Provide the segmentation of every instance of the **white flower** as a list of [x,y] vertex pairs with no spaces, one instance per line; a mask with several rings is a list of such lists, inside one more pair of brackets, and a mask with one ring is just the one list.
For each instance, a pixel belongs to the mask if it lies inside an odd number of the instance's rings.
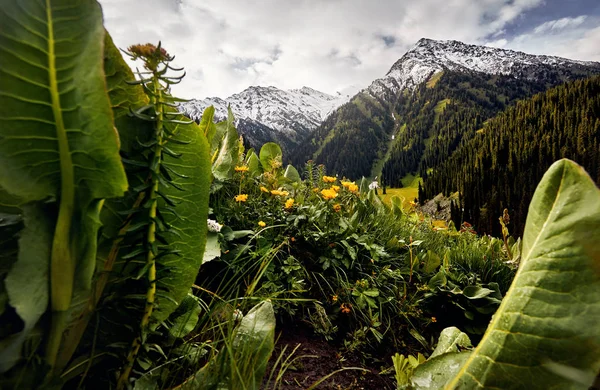
[[211,232],[216,233],[220,232],[221,229],[223,225],[219,224],[217,221],[210,219],[207,220],[208,231]]
[[369,184],[369,189],[372,190],[379,188],[379,186],[377,182],[378,181],[373,181],[373,182]]

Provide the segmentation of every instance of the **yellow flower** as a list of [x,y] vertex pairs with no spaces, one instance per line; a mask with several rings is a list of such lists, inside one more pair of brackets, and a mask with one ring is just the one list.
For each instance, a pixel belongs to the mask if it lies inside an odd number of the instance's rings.
[[332,189],[336,191],[339,191],[340,189],[340,187],[336,185],[332,185],[331,188]]
[[333,209],[335,212],[339,212],[341,209],[342,208],[340,204],[335,204],[334,206],[333,204]]
[[357,185],[353,183],[351,184],[347,187],[349,191],[354,192],[352,193],[357,193],[359,188],[358,189],[358,185]]
[[286,191],[277,190],[273,190],[272,189],[271,194],[278,196],[287,196],[290,194]]
[[437,323],[437,321],[436,317],[431,317],[431,321],[435,323],[436,321]]
[[262,192],[269,193],[269,191],[266,187],[262,186],[261,185],[260,189]]
[[354,182],[346,181],[341,181],[342,186],[346,188],[348,188],[349,185],[354,184],[355,184]]
[[323,189],[321,192],[322,195],[325,200],[327,200],[332,199],[338,196],[338,194],[335,190],[331,189]]
[[288,210],[292,208],[294,204],[294,199],[292,198],[290,198],[286,200],[285,205],[285,209],[289,209]]
[[315,193],[316,193],[320,190],[318,188],[314,188],[311,190]]
[[290,240],[291,238],[291,242],[296,242],[296,241],[295,237],[291,237]]
[[246,194],[242,194],[235,196],[235,198],[234,198],[236,202],[246,202],[248,195]]
[[249,169],[249,167],[247,166],[237,166],[233,169],[237,172],[247,172]]
[[335,302],[337,302],[338,298],[338,297],[337,295],[333,295],[332,297],[332,301]]
[[323,179],[322,177],[323,182],[328,183],[332,183],[336,181],[336,178],[331,176],[323,176]]
[[261,227],[265,227],[266,225],[266,223],[265,222],[261,220],[261,221],[258,222],[258,225]]

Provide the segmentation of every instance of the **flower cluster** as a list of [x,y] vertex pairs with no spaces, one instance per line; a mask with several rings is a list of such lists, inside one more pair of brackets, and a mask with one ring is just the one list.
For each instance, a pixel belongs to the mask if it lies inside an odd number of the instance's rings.
[[284,197],[289,195],[289,192],[287,191],[276,190],[272,190],[271,193],[272,194],[278,196],[284,196]]
[[325,200],[333,199],[337,197],[338,195],[337,191],[336,191],[333,189],[323,189],[321,192],[322,195]]
[[355,182],[346,181],[342,181],[341,183],[343,187],[354,193],[357,193],[359,188],[358,189],[358,185],[355,184]]
[[248,198],[248,195],[246,194],[242,194],[235,196],[234,200],[237,202],[246,202]]
[[322,178],[323,182],[328,183],[332,183],[336,181],[336,178],[331,176],[323,176]]
[[216,220],[208,219],[207,221],[208,231],[213,233],[217,233],[220,232],[223,225],[219,224]]

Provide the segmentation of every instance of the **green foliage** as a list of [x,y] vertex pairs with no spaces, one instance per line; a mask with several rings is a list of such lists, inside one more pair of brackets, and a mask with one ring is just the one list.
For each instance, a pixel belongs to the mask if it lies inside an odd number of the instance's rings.
[[[425,387],[422,382],[417,388],[440,388],[442,383],[448,388],[494,387],[499,388],[539,388],[584,389],[589,387],[595,375],[600,369],[600,333],[597,327],[591,325],[600,315],[600,285],[598,273],[598,259],[600,236],[600,191],[581,167],[569,160],[562,160],[552,165],[539,184],[532,201],[525,231],[522,262],[511,287],[489,326],[485,336],[474,351],[468,355],[446,354],[432,360],[431,366],[423,366],[418,378],[442,376],[446,382],[430,382]],[[584,373],[590,382],[584,384],[575,382],[558,367],[571,368]],[[446,367],[457,366],[460,370],[450,373],[441,365],[432,363],[444,357]]]
[[[290,179],[291,166],[284,169],[277,163],[275,168],[267,161],[267,171],[258,170],[254,175],[243,167],[247,159],[238,161],[239,171],[212,196],[211,203],[215,219],[224,226],[214,241],[220,248],[220,257],[211,262],[210,275],[200,271],[200,280],[221,296],[231,300],[243,293],[273,299],[275,312],[283,319],[300,316],[313,326],[316,333],[335,340],[350,334],[344,341],[346,352],[370,354],[393,348],[406,348],[405,338],[427,345],[426,338],[434,335],[438,326],[435,321],[448,326],[471,323],[470,331],[481,333],[510,282],[514,271],[506,264],[499,240],[477,237],[467,233],[433,231],[428,222],[417,223],[397,206],[389,210],[372,191],[366,189],[368,182],[361,183],[366,192],[361,193],[356,183],[326,175],[324,167],[307,163],[303,182]],[[251,228],[256,234],[245,238],[226,240],[227,231],[243,231]],[[429,282],[440,271],[446,281],[438,286],[428,286]],[[304,303],[314,298],[320,302],[316,310]],[[453,315],[445,314],[449,307],[454,310]],[[267,156],[268,145],[260,153]],[[210,279],[229,282],[211,283]],[[395,213],[395,219],[390,219],[390,212]],[[445,291],[449,281],[454,284]]]
[[[170,58],[164,50],[147,45],[131,48],[133,56],[146,57],[146,71],[137,82],[102,26],[100,7],[93,0],[74,4],[55,0],[36,7],[31,3],[4,2],[0,12],[8,22],[1,43],[0,71],[6,74],[0,83],[0,114],[3,164],[0,170],[0,193],[3,212],[22,213],[18,224],[1,224],[2,235],[12,240],[1,242],[3,264],[0,276],[0,315],[3,323],[0,342],[2,372],[12,369],[2,379],[3,385],[32,387],[44,386],[45,364],[55,369],[46,379],[58,383],[80,375],[96,378],[92,366],[101,362],[101,370],[115,371],[123,364],[114,348],[133,342],[119,386],[124,386],[140,347],[145,353],[137,361],[142,372],[150,368],[148,354],[162,351],[159,345],[147,343],[149,335],[161,324],[169,327],[171,338],[180,339],[198,323],[199,306],[186,311],[190,298],[187,294],[202,261],[206,235],[210,176],[209,145],[201,129],[172,109],[176,101],[167,91],[179,79],[165,76]],[[170,315],[177,309],[188,314],[185,322],[183,314]],[[110,199],[123,195],[129,180],[130,188],[122,199]],[[20,226],[17,244],[14,226]],[[102,236],[98,243],[98,230],[103,224]],[[126,164],[127,179],[119,152]],[[105,357],[93,362],[95,354]],[[47,312],[51,325],[43,319]],[[93,317],[96,327],[88,326]],[[45,351],[45,362],[38,357]]]
[[406,357],[397,353],[392,357],[392,360],[395,373],[395,377],[398,389],[403,389],[410,384],[410,379],[414,371],[418,366],[426,361],[425,357],[420,353],[419,353],[416,358],[410,354]]
[[467,334],[466,334],[455,327],[449,327],[442,330],[436,347],[430,356],[430,359],[447,353],[456,353],[466,349],[470,349],[472,346],[471,341]]
[[254,307],[245,315],[232,335],[232,339],[225,345],[221,351],[183,385],[181,389],[248,389],[255,390],[259,389],[270,357],[274,347],[275,325],[275,318],[271,302],[263,301]]
[[529,204],[537,184],[551,164],[561,158],[569,158],[582,165],[596,183],[600,183],[600,77],[595,77],[565,84],[520,102],[487,121],[467,128],[469,132],[479,126],[482,130],[467,141],[463,136],[463,142],[439,164],[425,180],[426,197],[431,198],[441,192],[448,194],[460,190],[463,199],[459,207],[464,210],[459,217],[473,224],[478,232],[502,236],[503,230],[497,219],[500,212],[507,208],[510,215],[510,230],[515,237],[522,236]]
[[263,171],[270,172],[281,167],[282,165],[282,153],[281,148],[276,144],[271,142],[263,145],[260,151],[260,160]]
[[[98,217],[104,198],[121,196],[128,186],[118,153],[118,138],[115,133],[102,68],[103,29],[100,8],[96,2],[90,0],[75,4],[65,1],[46,2],[42,5],[12,1],[2,2],[0,14],[5,22],[0,40],[0,71],[4,74],[0,82],[0,131],[2,163],[0,170],[0,189],[12,196],[1,203],[29,204],[27,210],[44,207],[44,213],[33,214],[35,218],[26,220],[23,237],[31,237],[36,233],[53,238],[36,244],[34,252],[24,248],[28,241],[21,241],[18,265],[10,271],[9,280],[18,280],[20,274],[28,269],[49,269],[49,274],[37,272],[32,273],[40,287],[31,297],[24,284],[18,286],[9,281],[8,298],[17,305],[26,322],[24,329],[16,338],[22,342],[39,318],[49,300],[53,314],[51,329],[46,339],[46,362],[52,367],[55,363],[73,297],[90,295],[94,269],[97,231],[100,225]],[[13,350],[13,357],[4,369],[10,368],[17,360]],[[18,296],[33,298],[27,302]]]
[[[234,125],[234,119],[230,107],[227,120],[216,125],[216,132],[211,143],[215,148],[216,158],[213,163],[212,170],[212,174],[216,180],[223,181],[230,179],[233,175],[239,152],[239,144],[238,135]],[[206,116],[210,116],[210,111],[208,111]],[[206,121],[203,114],[203,122]]]

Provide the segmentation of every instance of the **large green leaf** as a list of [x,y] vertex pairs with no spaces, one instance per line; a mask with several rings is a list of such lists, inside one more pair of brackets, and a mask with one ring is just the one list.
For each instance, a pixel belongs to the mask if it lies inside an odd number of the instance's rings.
[[[91,289],[99,224],[98,215],[104,198],[121,196],[127,188],[125,173],[119,156],[119,143],[105,86],[102,59],[104,33],[100,8],[96,1],[90,0],[75,2],[65,0],[27,1],[8,0],[0,3],[1,32],[0,37],[0,189],[0,204],[14,207],[37,201],[49,203],[44,206],[47,211],[25,225],[23,237],[37,231],[40,225],[52,226],[53,236],[47,248],[50,253],[50,267],[42,256],[33,255],[29,248],[21,245],[18,263],[14,265],[15,270],[37,267],[50,270],[50,300],[53,312],[51,332],[46,349],[48,364],[53,364],[62,334],[65,314],[70,307],[72,296]],[[22,303],[25,322],[30,323],[40,310],[37,303]],[[9,299],[17,301],[20,288],[7,288]],[[41,302],[48,301],[48,295],[35,297]],[[48,289],[39,291],[48,294]]]
[[237,162],[239,151],[239,137],[234,125],[234,119],[230,108],[229,107],[228,117],[226,121],[218,123],[216,127],[217,131],[213,139],[212,146],[218,138],[219,140],[220,134],[224,134],[217,156],[213,164],[212,169],[213,176],[218,180],[223,181],[228,180],[232,178],[235,166]]
[[[469,351],[457,353],[445,353],[428,359],[425,363],[418,365],[410,379],[413,390],[436,390],[443,389],[450,379],[454,377],[460,368],[472,353]],[[478,387],[464,387],[464,389],[470,389]]]
[[[197,125],[193,123],[188,125],[178,125],[171,130],[178,134],[177,139],[185,144],[174,143],[169,146],[176,154],[180,154],[181,158],[175,158],[168,155],[164,157],[166,164],[175,168],[182,177],[174,177],[173,183],[182,188],[183,192],[172,186],[164,188],[165,195],[177,202],[176,208],[177,215],[169,213],[165,214],[166,223],[172,227],[172,232],[163,234],[169,243],[169,249],[177,250],[180,255],[169,255],[161,257],[158,262],[164,273],[159,274],[158,289],[166,292],[167,296],[158,296],[158,305],[153,312],[152,319],[156,325],[165,320],[187,294],[195,280],[203,259],[207,234],[207,225],[211,167],[208,144],[206,138]],[[158,207],[166,207],[165,203],[161,200]]]
[[582,168],[566,158],[553,164],[540,182],[530,205],[524,235],[521,265],[512,284],[481,341],[457,374],[446,387],[450,389],[460,388],[585,389],[589,386],[570,381],[549,368],[559,364],[590,373],[590,378],[600,371],[600,271],[600,192]]
[[262,167],[265,172],[270,172],[277,168],[280,168],[282,165],[282,152],[280,147],[277,143],[269,142],[264,144],[261,148],[259,155],[260,160]]
[[0,3],[0,19],[3,23],[0,44],[0,187],[25,202],[68,196],[72,191],[93,199],[121,196],[127,187],[124,171],[118,155],[118,137],[114,130],[111,110],[106,92],[102,63],[103,31],[100,6],[94,1],[47,0],[38,2],[13,0],[5,0]]
[[254,150],[251,150],[248,154],[248,155],[246,159],[246,163],[249,169],[249,173],[250,177],[256,177],[262,174],[262,169],[260,161]]

